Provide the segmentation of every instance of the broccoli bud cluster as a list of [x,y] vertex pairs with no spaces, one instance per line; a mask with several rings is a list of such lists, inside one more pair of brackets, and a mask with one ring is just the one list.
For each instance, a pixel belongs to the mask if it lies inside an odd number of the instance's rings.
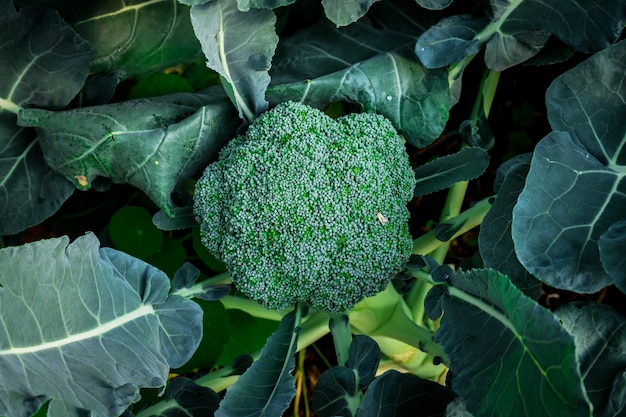
[[318,110],[299,103],[285,102],[262,114],[249,127],[245,135],[236,137],[223,148],[218,161],[208,166],[197,183],[194,195],[194,213],[200,225],[202,243],[227,265],[238,290],[271,309],[282,309],[299,301],[306,302],[314,309],[330,312],[343,312],[364,298],[384,290],[390,279],[402,270],[411,253],[412,242],[407,223],[409,213],[406,204],[412,198],[415,180],[403,143],[391,123],[380,115],[364,113],[348,115],[335,120]]

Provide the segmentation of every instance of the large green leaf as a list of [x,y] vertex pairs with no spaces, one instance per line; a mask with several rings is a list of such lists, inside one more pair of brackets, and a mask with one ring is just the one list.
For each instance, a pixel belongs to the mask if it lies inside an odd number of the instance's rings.
[[623,401],[623,396],[614,398],[615,392],[614,387],[623,381],[623,373],[626,368],[626,358],[623,347],[626,343],[626,318],[607,305],[595,303],[585,303],[579,302],[568,304],[558,309],[555,313],[565,329],[575,335],[576,350],[580,363],[580,368],[589,397],[594,405],[594,415],[601,415],[611,409],[611,403]]
[[23,246],[0,249],[0,256],[0,340],[0,415],[29,417],[46,400],[50,399],[48,417],[81,416],[88,412],[98,416],[117,416],[129,405],[138,399],[139,387],[160,387],[165,385],[170,367],[178,367],[187,361],[196,348],[202,335],[201,310],[195,303],[178,296],[169,295],[170,285],[168,277],[157,269],[137,259],[111,249],[99,249],[99,242],[94,235],[88,234],[70,243],[67,237],[40,241]]
[[624,27],[625,15],[625,3],[620,0],[608,0],[599,4],[594,0],[562,0],[547,2],[539,0],[491,0],[490,23],[485,25],[484,18],[462,15],[449,17],[429,29],[418,41],[415,51],[425,65],[430,68],[436,68],[458,62],[466,56],[476,54],[484,44],[485,52],[485,62],[490,69],[501,71],[525,61],[538,54],[546,44],[550,35],[553,34],[568,45],[584,52],[590,53],[605,48],[618,39]]
[[315,107],[323,107],[332,101],[347,101],[361,105],[364,111],[375,112],[386,116],[411,144],[421,148],[431,143],[440,135],[448,119],[451,102],[446,72],[424,69],[416,60],[409,47],[377,55],[367,60],[356,64],[342,71],[336,72],[308,81],[276,86],[268,90],[268,99],[275,103],[289,100],[300,101]]
[[27,129],[16,126],[16,113],[22,108],[35,106],[55,109],[65,107],[81,88],[87,77],[92,52],[88,44],[78,37],[54,10],[28,7],[17,13],[13,11],[0,15],[0,63],[3,69],[0,76],[0,234],[15,234],[51,216],[71,194],[74,188],[63,177],[52,172],[43,160],[39,144],[32,129]]
[[419,147],[428,145],[441,134],[447,121],[452,103],[446,70],[426,70],[417,60],[412,50],[416,39],[423,30],[421,21],[411,15],[430,20],[417,5],[399,7],[393,2],[374,5],[369,16],[370,20],[357,22],[347,27],[339,29],[324,21],[296,33],[279,44],[272,69],[272,85],[267,92],[267,98],[274,104],[287,100],[300,101],[313,106],[323,108],[333,101],[346,101],[360,105],[364,111],[379,113],[389,118],[410,143]]
[[492,206],[481,224],[478,242],[482,259],[485,267],[495,269],[508,276],[515,285],[526,294],[535,299],[540,296],[540,282],[525,269],[519,261],[515,252],[511,231],[513,209],[524,186],[527,174],[530,167],[531,154],[525,154],[508,161],[498,169],[498,176],[503,178],[496,178],[497,186],[493,186],[498,194]]
[[58,10],[63,18],[96,50],[91,66],[92,72],[101,72],[111,70],[124,70],[127,77],[136,78],[170,67],[198,60],[202,55],[200,45],[194,34],[189,17],[189,7],[181,4],[176,0],[139,0],[131,2],[120,0],[83,1],[79,0],[21,0],[20,3],[43,5]]
[[511,417],[534,417],[540,408],[542,416],[551,417],[591,417],[591,405],[587,397],[576,354],[573,336],[563,329],[552,313],[521,293],[507,277],[494,270],[477,270],[455,273],[448,267],[441,267],[442,271],[435,270],[432,274],[442,278],[443,282],[432,289],[427,296],[425,303],[428,314],[433,318],[441,317],[440,327],[435,336],[435,341],[441,343],[450,361],[450,369],[454,375],[451,386],[466,402],[468,410],[477,417],[488,416]]
[[202,49],[207,59],[207,66],[220,74],[227,81],[234,102],[238,107],[240,115],[250,121],[267,109],[268,104],[265,98],[265,91],[270,82],[269,70],[278,39],[274,29],[276,18],[272,11],[256,9],[245,12],[240,11],[233,0],[214,0],[207,4],[192,7],[191,18],[196,35],[202,45]]
[[259,359],[252,364],[233,386],[229,388],[215,415],[217,417],[259,417],[280,416],[286,410],[296,392],[291,373],[295,367],[295,356],[302,315],[302,306],[298,305],[295,311],[288,314],[283,318],[278,329],[268,340],[260,355]]
[[[613,280],[602,265],[598,242],[612,225],[626,219],[623,208],[626,204],[626,108],[626,42],[622,41],[592,57],[556,79],[548,90],[546,99],[550,123],[555,131],[540,141],[535,150],[524,188],[513,211],[512,237],[519,260],[531,273],[550,285],[579,292],[594,292],[611,284]],[[619,286],[626,289],[626,282],[616,280]]]
[[223,143],[234,135],[238,123],[235,110],[226,97],[215,91],[208,90],[198,94],[182,93],[155,98],[141,99],[99,106],[56,112],[33,109],[22,110],[19,123],[30,126],[36,126],[46,160],[52,168],[76,184],[79,189],[88,189],[97,176],[110,178],[113,182],[130,184],[142,190],[169,216],[174,212],[171,194],[177,185],[206,165],[216,154]]

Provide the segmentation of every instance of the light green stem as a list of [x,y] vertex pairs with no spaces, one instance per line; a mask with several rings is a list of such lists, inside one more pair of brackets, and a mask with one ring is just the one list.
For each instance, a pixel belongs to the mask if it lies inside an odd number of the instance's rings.
[[[480,201],[459,215],[464,221],[463,225],[447,242],[463,234],[481,224],[484,217],[490,209],[492,196]],[[413,254],[422,255],[426,255],[431,253],[446,242],[440,241],[435,235],[435,231],[433,230],[419,237],[413,241]]]

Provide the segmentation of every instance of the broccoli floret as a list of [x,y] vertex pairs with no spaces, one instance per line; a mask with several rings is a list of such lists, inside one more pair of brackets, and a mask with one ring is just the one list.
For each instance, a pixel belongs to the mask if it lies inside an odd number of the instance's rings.
[[411,253],[412,240],[407,228],[409,214],[406,204],[412,198],[415,180],[403,143],[390,121],[377,114],[351,114],[335,120],[318,110],[299,103],[285,102],[262,114],[249,127],[245,135],[236,137],[221,150],[218,161],[208,166],[197,183],[194,195],[194,213],[200,225],[202,243],[227,265],[236,288],[270,309],[282,309],[303,300],[315,309],[330,312],[343,312],[364,298],[384,290],[390,279],[403,268]]

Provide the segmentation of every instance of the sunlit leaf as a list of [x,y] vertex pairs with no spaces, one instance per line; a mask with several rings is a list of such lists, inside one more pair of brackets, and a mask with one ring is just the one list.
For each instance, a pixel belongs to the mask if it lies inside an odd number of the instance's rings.
[[81,416],[86,409],[95,415],[116,416],[138,398],[139,387],[160,387],[165,385],[170,367],[182,366],[191,356],[202,337],[201,310],[195,303],[169,294],[170,284],[166,274],[135,258],[108,248],[99,249],[99,243],[93,234],[88,234],[70,243],[67,237],[40,241],[23,246],[0,249],[0,331],[5,336],[0,339],[0,365],[3,377],[0,381],[0,415],[29,417],[46,399],[50,399],[48,417]]

